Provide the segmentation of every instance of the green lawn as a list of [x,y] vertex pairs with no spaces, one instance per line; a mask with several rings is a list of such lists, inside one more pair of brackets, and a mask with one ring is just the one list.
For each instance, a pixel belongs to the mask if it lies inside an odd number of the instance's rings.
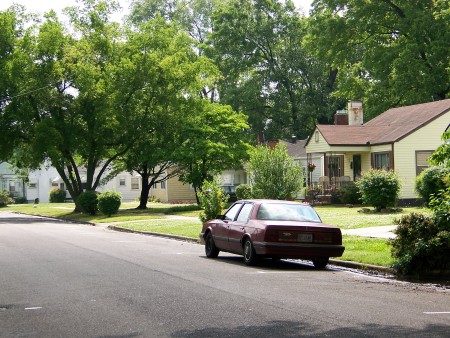
[[[2,209],[6,211],[15,211],[29,214],[55,217],[80,221],[87,221],[95,223],[114,223],[118,226],[138,231],[168,234],[193,238],[198,238],[198,234],[201,230],[201,223],[198,217],[200,210],[194,205],[174,205],[159,203],[148,203],[148,210],[136,210],[137,203],[123,203],[118,214],[108,217],[100,214],[95,216],[73,213],[74,203],[63,203],[57,204],[43,203],[36,205],[31,204],[17,205],[12,205]],[[401,212],[387,213],[376,213],[372,211],[365,213],[358,212],[362,208],[358,207],[351,208],[343,206],[315,206],[324,223],[336,225],[342,229],[347,229],[388,225],[394,225],[394,220],[404,214],[408,214],[412,212],[429,213],[429,209],[415,208],[404,208]],[[385,239],[378,239],[353,236],[343,236],[343,243],[346,248],[343,256],[338,259],[389,267],[394,263],[390,253],[390,247]],[[167,215],[187,216],[189,217],[179,219]]]
[[371,210],[367,213],[359,212],[363,209],[360,207],[354,207],[352,208],[344,206],[334,206],[316,206],[314,207],[324,223],[335,225],[342,229],[351,229],[378,226],[383,226],[394,225],[394,219],[398,219],[403,215],[409,214],[414,212],[423,213],[430,213],[429,209],[423,208],[413,208],[411,207],[405,208],[400,212],[381,213]]

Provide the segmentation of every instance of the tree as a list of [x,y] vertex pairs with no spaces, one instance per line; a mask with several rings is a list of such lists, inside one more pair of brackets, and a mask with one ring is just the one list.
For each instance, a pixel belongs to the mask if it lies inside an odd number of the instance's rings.
[[217,76],[218,72],[210,60],[198,55],[195,51],[195,42],[175,23],[167,22],[159,17],[143,23],[136,25],[137,30],[131,30],[127,38],[127,58],[123,57],[129,65],[128,81],[124,82],[124,91],[138,83],[139,91],[128,105],[138,112],[142,112],[141,122],[143,127],[130,150],[116,162],[116,172],[124,169],[138,172],[142,179],[142,185],[139,208],[145,210],[151,185],[161,182],[179,174],[175,164],[175,153],[184,138],[183,133],[185,126],[185,121],[197,113],[198,106],[197,101],[201,100],[199,94],[204,87],[209,85]]
[[436,165],[444,166],[446,167],[450,167],[450,136],[450,132],[445,132],[442,136],[442,140],[445,142],[437,148],[433,153],[430,159],[431,164]]
[[325,123],[331,121],[332,113],[343,104],[330,96],[335,86],[336,70],[312,55],[303,42],[307,29],[307,20],[299,14],[291,1],[265,0],[230,0],[219,6],[213,15],[213,30],[208,40],[207,55],[214,59],[224,75],[223,80],[218,85],[221,102],[232,105],[235,110],[242,111],[248,115],[253,134],[265,133],[266,138],[270,139],[290,137],[294,135],[302,138],[310,135],[317,122]]
[[286,146],[282,144],[277,144],[275,148],[271,148],[266,146],[257,146],[250,154],[250,158],[247,165],[249,173],[250,181],[252,185],[253,197],[258,198],[280,199],[281,200],[290,199],[302,188],[304,180],[303,170],[300,166],[295,164],[292,158],[288,155]]
[[339,70],[337,95],[359,99],[365,102],[365,116],[371,118],[392,107],[414,104],[449,98],[450,88],[449,78],[450,74],[450,15],[448,0],[393,0],[377,1],[353,0],[323,0],[314,2],[310,23],[310,45],[315,46],[316,54],[331,61]]
[[[112,161],[127,152],[142,128],[142,117],[129,107],[139,88],[135,86],[123,87],[123,80],[128,73],[128,63],[121,60],[120,56],[124,46],[122,30],[117,24],[108,22],[108,16],[116,9],[117,3],[86,0],[83,7],[68,9],[73,34],[68,34],[54,12],[45,15],[45,21],[39,25],[33,25],[24,32],[19,23],[27,18],[19,10],[8,11],[6,15],[15,17],[15,23],[10,30],[14,31],[10,50],[2,51],[5,55],[13,55],[6,75],[15,80],[8,86],[8,99],[3,103],[0,127],[5,146],[2,156],[9,158],[14,148],[17,162],[22,167],[36,167],[45,162],[55,167],[76,204],[76,210],[80,210],[77,199],[84,190],[95,190]],[[82,179],[82,175],[86,177],[86,183]]]
[[214,176],[226,169],[241,167],[243,161],[247,156],[248,145],[246,141],[248,136],[246,132],[248,125],[246,121],[246,116],[241,113],[234,112],[231,107],[209,102],[208,100],[202,99],[197,102],[198,106],[196,110],[197,114],[186,121],[186,128],[183,132],[183,136],[184,140],[177,151],[176,158],[181,171],[180,179],[186,183],[192,184],[196,193],[197,203],[199,203],[197,192],[200,191],[204,181],[211,180]]

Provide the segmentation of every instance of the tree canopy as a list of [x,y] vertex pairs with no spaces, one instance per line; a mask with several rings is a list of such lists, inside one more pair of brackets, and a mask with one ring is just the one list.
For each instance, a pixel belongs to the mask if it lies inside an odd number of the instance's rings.
[[449,97],[450,89],[450,15],[449,2],[445,0],[394,0],[376,1],[352,0],[317,0],[314,5],[310,20],[309,37],[309,45],[314,46],[318,57],[330,60],[339,70],[337,95],[344,97],[363,100],[368,118],[372,118],[389,108],[444,99]]

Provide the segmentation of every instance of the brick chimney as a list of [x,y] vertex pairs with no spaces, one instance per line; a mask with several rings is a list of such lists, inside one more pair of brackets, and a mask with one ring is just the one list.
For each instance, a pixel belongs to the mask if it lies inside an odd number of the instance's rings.
[[349,119],[348,114],[346,110],[338,110],[334,116],[334,124],[337,125],[348,125],[349,123]]

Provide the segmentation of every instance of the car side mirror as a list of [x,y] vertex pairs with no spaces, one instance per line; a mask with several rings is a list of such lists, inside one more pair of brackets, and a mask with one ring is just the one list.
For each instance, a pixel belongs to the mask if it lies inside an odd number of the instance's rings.
[[215,218],[220,220],[224,220],[225,216],[224,218],[224,215],[216,215],[216,217]]

